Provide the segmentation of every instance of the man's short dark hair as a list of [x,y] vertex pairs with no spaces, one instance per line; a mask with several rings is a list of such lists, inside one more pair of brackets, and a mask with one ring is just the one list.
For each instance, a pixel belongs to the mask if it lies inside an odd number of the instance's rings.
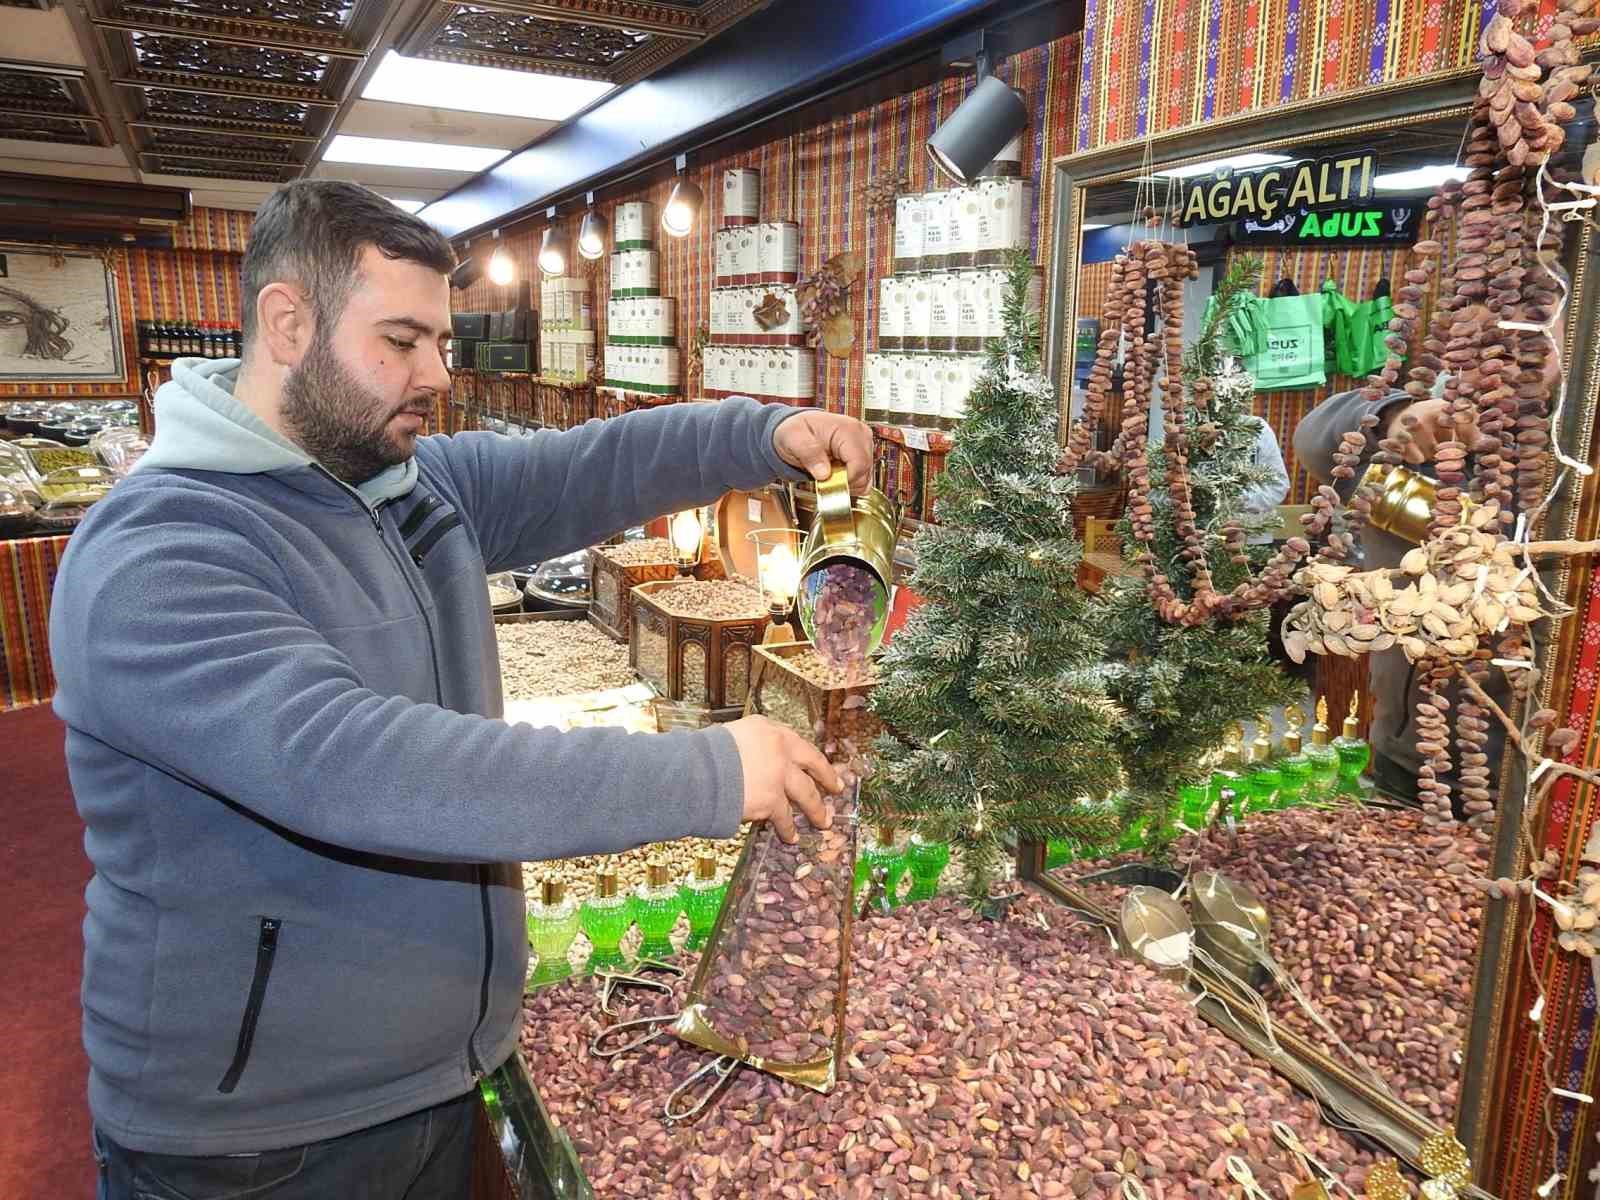
[[360,258],[366,246],[374,246],[388,258],[417,262],[448,276],[456,262],[448,241],[428,224],[369,189],[353,183],[329,180],[301,180],[280,187],[261,205],[254,220],[242,266],[243,334],[247,345],[254,338],[257,299],[262,288],[276,281],[294,282],[308,295],[320,336],[329,337],[358,281]]

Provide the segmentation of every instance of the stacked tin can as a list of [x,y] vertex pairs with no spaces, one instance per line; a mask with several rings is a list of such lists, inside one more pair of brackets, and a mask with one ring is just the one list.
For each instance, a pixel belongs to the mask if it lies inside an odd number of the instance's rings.
[[614,214],[610,297],[608,301],[604,387],[618,391],[673,398],[682,394],[680,353],[677,347],[676,298],[661,296],[659,252],[655,245],[656,207],[647,201],[618,204]]
[[878,351],[865,355],[864,416],[871,423],[954,430],[965,415],[967,398],[982,371],[988,346],[1003,337],[1007,252],[1030,245],[1034,186],[1020,177],[1020,143],[1013,143],[991,164],[985,176],[968,186],[896,198],[893,275],[878,280]]
[[594,315],[588,279],[583,277],[562,277],[540,276],[540,373],[542,377],[568,383],[587,383],[594,368],[596,337]]
[[713,286],[709,324],[710,342],[703,350],[703,389],[708,398],[747,395],[763,401],[812,406],[816,395],[816,352],[808,348],[796,288],[799,277],[799,225],[790,221],[760,221],[760,173],[749,168],[724,171],[723,226],[713,234]]

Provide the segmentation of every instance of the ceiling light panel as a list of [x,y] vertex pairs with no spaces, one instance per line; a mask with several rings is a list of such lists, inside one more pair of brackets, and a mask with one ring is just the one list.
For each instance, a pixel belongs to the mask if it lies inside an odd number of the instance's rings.
[[488,168],[506,156],[508,151],[498,148],[362,137],[341,134],[334,138],[324,156],[324,161],[438,170],[475,172]]
[[1291,157],[1270,153],[1253,152],[1155,172],[1154,179],[1182,179],[1209,174],[1222,169],[1237,171],[1294,161]]
[[363,92],[363,98],[465,111],[553,121],[564,120],[613,89],[611,83],[409,57],[389,50]]

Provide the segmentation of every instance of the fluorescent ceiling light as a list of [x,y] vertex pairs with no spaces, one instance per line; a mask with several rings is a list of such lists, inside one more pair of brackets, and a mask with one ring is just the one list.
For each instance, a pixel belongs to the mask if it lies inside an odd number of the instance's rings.
[[1266,153],[1252,152],[1234,156],[1156,172],[1154,177],[1158,179],[1181,179],[1210,174],[1224,168],[1240,171],[1252,168],[1296,161],[1288,156]]
[[475,172],[488,168],[508,155],[508,151],[496,148],[353,136],[341,134],[333,138],[323,161],[466,172]]
[[1106,223],[1085,222],[1081,227],[1082,231],[1086,232],[1104,229],[1110,226]]
[[408,213],[414,214],[427,205],[426,201],[406,199],[399,199],[392,197],[384,197],[392,203]]
[[1471,168],[1449,164],[1435,164],[1398,172],[1379,174],[1374,178],[1374,187],[1379,190],[1402,191],[1433,189],[1448,181],[1466,181],[1471,173]]
[[389,50],[362,94],[367,99],[542,120],[562,121],[613,89],[611,83],[446,62],[404,56]]

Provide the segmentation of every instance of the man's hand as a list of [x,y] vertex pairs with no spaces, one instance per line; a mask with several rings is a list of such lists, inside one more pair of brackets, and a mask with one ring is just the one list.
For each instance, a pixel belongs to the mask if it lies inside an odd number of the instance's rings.
[[872,431],[864,423],[842,415],[812,410],[801,410],[798,415],[786,418],[778,426],[774,436],[774,447],[781,458],[792,466],[805,471],[819,482],[828,479],[835,463],[844,465],[848,472],[851,493],[860,495],[870,488],[874,468]]
[[843,783],[834,768],[812,744],[790,730],[760,716],[750,716],[723,726],[732,734],[739,751],[744,783],[743,819],[747,821],[771,820],[782,840],[791,844],[799,840],[790,804],[797,806],[815,828],[831,828],[833,807],[823,799],[820,788],[836,795],[843,790]]
[[1463,443],[1469,451],[1474,449],[1480,437],[1475,420],[1469,417],[1453,425],[1449,421],[1446,402],[1441,398],[1431,398],[1400,406],[1392,411],[1384,429],[1384,436],[1395,436],[1400,429],[1408,427],[1405,420],[1408,416],[1416,417],[1416,425],[1410,426],[1411,440],[1404,453],[1407,463],[1416,464],[1432,461],[1436,456],[1440,443],[1453,438]]

